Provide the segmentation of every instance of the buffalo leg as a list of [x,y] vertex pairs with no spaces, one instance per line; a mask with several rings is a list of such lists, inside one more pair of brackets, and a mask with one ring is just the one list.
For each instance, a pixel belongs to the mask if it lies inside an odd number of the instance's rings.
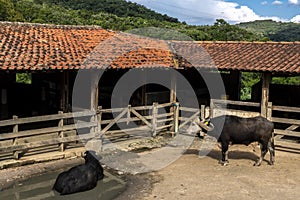
[[260,166],[262,161],[263,161],[264,158],[268,150],[268,143],[264,142],[260,143],[261,145],[261,155],[257,162],[253,165],[257,166]]
[[275,150],[274,141],[273,143],[272,138],[268,143],[268,147],[270,154],[270,163],[268,164],[273,165],[275,161]]
[[222,158],[220,162],[222,164],[225,166],[229,163],[228,158],[228,144],[222,143]]

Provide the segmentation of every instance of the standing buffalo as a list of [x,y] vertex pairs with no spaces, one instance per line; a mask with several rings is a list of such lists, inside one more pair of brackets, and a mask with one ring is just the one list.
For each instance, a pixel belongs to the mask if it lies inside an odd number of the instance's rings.
[[70,194],[78,192],[80,192],[92,189],[97,186],[97,181],[103,178],[104,176],[102,167],[97,159],[94,151],[86,151],[85,154],[84,158],[85,160],[85,164],[80,165],[73,167],[67,171],[61,173],[57,178],[55,183],[53,187],[53,189],[60,193],[62,195]]
[[272,138],[273,128],[274,130],[274,124],[265,118],[260,116],[251,118],[242,118],[237,116],[225,115],[217,117],[213,118],[209,121],[210,126],[208,126],[202,122],[198,119],[194,121],[189,129],[189,132],[198,132],[203,127],[207,130],[207,134],[214,137],[221,143],[222,153],[222,159],[220,162],[224,165],[228,165],[228,150],[229,144],[241,144],[248,145],[253,142],[259,142],[261,150],[261,155],[258,161],[253,165],[260,166],[263,159],[268,150],[270,151],[270,160],[269,164],[273,166],[275,158],[275,153],[274,142]]

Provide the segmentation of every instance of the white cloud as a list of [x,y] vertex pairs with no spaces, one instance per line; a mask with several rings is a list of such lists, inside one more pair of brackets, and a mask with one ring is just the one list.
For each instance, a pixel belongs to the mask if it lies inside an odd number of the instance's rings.
[[300,23],[300,15],[298,15],[294,17],[291,19],[291,22],[298,23]]
[[294,5],[300,5],[300,1],[298,0],[288,0],[288,3]]
[[161,13],[170,15],[170,16],[178,18],[181,21],[185,21],[190,24],[210,24],[214,23],[217,18],[222,18],[231,23],[235,23],[251,21],[258,20],[271,19],[275,21],[288,21],[275,16],[261,16],[255,13],[252,9],[247,6],[243,6],[233,2],[226,2],[222,0],[165,0],[164,1],[158,0],[130,0],[142,4],[149,8],[157,11]]
[[263,1],[262,0],[261,5],[267,5],[269,3],[267,1]]
[[281,1],[276,0],[272,2],[272,5],[282,5],[284,3]]

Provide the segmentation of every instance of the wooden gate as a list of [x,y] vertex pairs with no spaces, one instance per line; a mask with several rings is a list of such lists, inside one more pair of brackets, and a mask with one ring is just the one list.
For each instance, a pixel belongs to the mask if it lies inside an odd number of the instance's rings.
[[[23,157],[44,153],[72,151],[73,148],[83,148],[82,142],[85,142],[96,139],[100,140],[104,138],[113,139],[123,137],[130,137],[136,135],[146,137],[151,137],[155,136],[161,131],[168,130],[174,127],[174,114],[173,109],[174,105],[170,103],[162,104],[155,103],[150,106],[130,107],[123,108],[103,109],[100,107],[95,111],[84,111],[69,113],[64,113],[60,112],[57,114],[24,118],[13,117],[13,119],[0,121],[0,162],[11,159],[18,160]],[[54,157],[58,154],[53,155]]]

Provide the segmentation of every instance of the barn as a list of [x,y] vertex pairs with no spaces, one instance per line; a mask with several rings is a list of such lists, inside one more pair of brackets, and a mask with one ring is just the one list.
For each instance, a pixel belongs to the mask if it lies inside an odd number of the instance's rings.
[[[0,45],[1,49],[0,60],[0,127],[1,153],[5,154],[4,160],[9,158],[12,152],[16,160],[31,149],[51,147],[56,150],[57,144],[62,152],[67,148],[66,144],[78,140],[75,135],[67,135],[74,129],[71,112],[86,110],[97,111],[92,114],[83,114],[91,118],[88,125],[82,125],[83,129],[92,132],[106,132],[115,125],[109,121],[98,123],[105,118],[103,114],[115,108],[111,101],[115,94],[113,89],[127,72],[136,71],[137,75],[129,80],[138,82],[137,86],[132,86],[129,98],[119,95],[115,101],[120,108],[127,108],[117,115],[118,120],[122,120],[122,116],[131,111],[135,118],[151,129],[157,128],[155,116],[159,115],[159,108],[166,107],[167,113],[160,114],[167,118],[160,122],[169,122],[161,128],[170,128],[176,132],[180,129],[180,117],[174,105],[180,96],[189,97],[189,93],[179,83],[178,75],[184,77],[188,82],[195,93],[198,103],[179,102],[183,108],[177,108],[182,112],[193,112],[189,118],[181,118],[181,125],[185,125],[194,117],[200,114],[205,114],[203,108],[209,105],[214,109],[227,107],[229,111],[236,112],[246,115],[261,115],[267,117],[280,124],[276,132],[280,138],[286,137],[299,138],[299,116],[300,111],[299,98],[299,86],[273,85],[271,81],[273,77],[292,77],[299,76],[300,70],[300,42],[270,42],[190,41],[169,41],[153,39],[135,35],[107,30],[94,26],[73,26],[0,22]],[[253,86],[251,99],[246,102],[240,100],[241,80],[243,72],[255,72],[261,74],[261,80]],[[213,94],[208,89],[216,83],[208,80],[216,80],[219,75],[224,83],[224,88]],[[74,90],[79,85],[84,86],[77,95],[84,98],[84,103],[78,103]],[[136,112],[144,109],[153,109],[151,118],[142,116],[145,112]],[[153,78],[156,74],[163,75],[165,85]],[[84,77],[85,82],[77,82],[79,74]],[[298,144],[293,143],[292,150],[298,148]],[[30,129],[34,123],[34,136]],[[128,123],[128,113],[127,118],[122,121]],[[122,88],[131,88],[128,84]],[[47,140],[46,144],[40,140]],[[137,110],[133,109],[137,105]]]

